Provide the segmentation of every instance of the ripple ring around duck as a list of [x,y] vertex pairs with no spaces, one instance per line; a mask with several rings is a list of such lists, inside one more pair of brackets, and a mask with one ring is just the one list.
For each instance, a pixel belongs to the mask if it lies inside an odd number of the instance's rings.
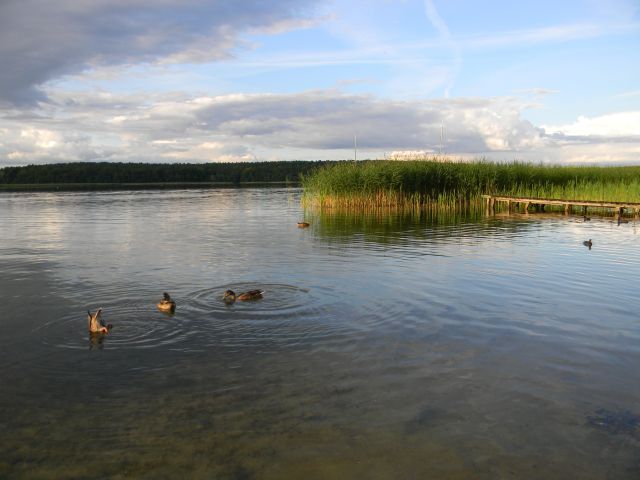
[[114,325],[108,335],[95,336],[87,333],[87,312],[82,310],[68,312],[64,316],[52,319],[41,325],[35,330],[42,342],[53,347],[76,349],[98,348],[121,349],[158,348],[185,343],[193,333],[189,329],[188,320],[178,315],[169,317],[156,309],[154,298],[120,298],[116,301],[104,302],[102,314],[105,322]]

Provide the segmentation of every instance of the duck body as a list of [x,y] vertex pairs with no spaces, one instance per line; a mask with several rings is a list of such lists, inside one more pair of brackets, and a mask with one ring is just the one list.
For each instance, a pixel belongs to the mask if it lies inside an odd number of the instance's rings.
[[306,228],[310,226],[310,223],[306,222],[298,222],[297,225],[300,228]]
[[91,334],[107,334],[112,328],[112,324],[105,324],[101,317],[102,312],[102,308],[100,308],[93,314],[88,310],[88,329]]
[[162,311],[163,312],[168,312],[173,313],[175,310],[176,306],[176,302],[171,299],[170,295],[166,292],[165,293],[164,291],[163,298],[157,305],[158,310]]
[[256,290],[252,290],[238,294],[231,290],[226,291],[223,296],[223,300],[227,303],[232,303],[238,300],[243,301],[247,301],[259,299],[263,298],[264,291],[257,289]]
[[583,245],[586,246],[590,249],[591,249],[592,245],[592,240],[590,239],[588,240],[583,242]]

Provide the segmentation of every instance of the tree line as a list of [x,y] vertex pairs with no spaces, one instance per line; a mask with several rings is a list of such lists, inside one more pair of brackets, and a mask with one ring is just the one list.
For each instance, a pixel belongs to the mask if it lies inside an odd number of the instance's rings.
[[193,164],[171,164],[92,162],[85,162],[5,167],[0,169],[0,184],[9,185],[33,184],[122,183],[161,183],[220,182],[238,184],[252,182],[299,182],[302,176],[326,164],[336,162],[322,161],[276,161],[268,162],[217,163]]

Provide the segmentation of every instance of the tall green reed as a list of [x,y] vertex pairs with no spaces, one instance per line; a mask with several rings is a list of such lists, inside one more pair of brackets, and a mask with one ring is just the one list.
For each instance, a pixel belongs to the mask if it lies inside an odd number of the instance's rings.
[[376,161],[346,162],[323,167],[302,178],[302,184],[304,189],[303,202],[308,205],[341,206],[415,206],[436,203],[451,209],[468,202],[477,202],[482,194],[488,194],[573,200],[590,200],[640,202],[640,167],[559,166],[516,162],[502,163],[483,161],[464,163],[443,162],[433,159],[417,161]]

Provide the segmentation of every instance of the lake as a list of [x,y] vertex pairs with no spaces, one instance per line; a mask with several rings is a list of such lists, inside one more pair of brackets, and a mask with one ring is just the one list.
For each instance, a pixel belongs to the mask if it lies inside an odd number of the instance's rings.
[[[5,478],[444,479],[558,478],[640,478],[640,222],[617,223],[614,218],[538,214],[488,217],[472,212],[450,215],[409,212],[342,212],[302,210],[299,189],[287,188],[0,194],[0,477]],[[92,338],[87,331],[87,311],[102,307],[104,320],[114,326],[108,335]],[[228,287],[238,292],[261,287],[264,299],[226,305],[220,298]],[[166,290],[178,302],[175,316],[163,314],[154,307]],[[304,219],[312,225],[302,230],[295,223]],[[593,239],[591,250],[581,243]]]

